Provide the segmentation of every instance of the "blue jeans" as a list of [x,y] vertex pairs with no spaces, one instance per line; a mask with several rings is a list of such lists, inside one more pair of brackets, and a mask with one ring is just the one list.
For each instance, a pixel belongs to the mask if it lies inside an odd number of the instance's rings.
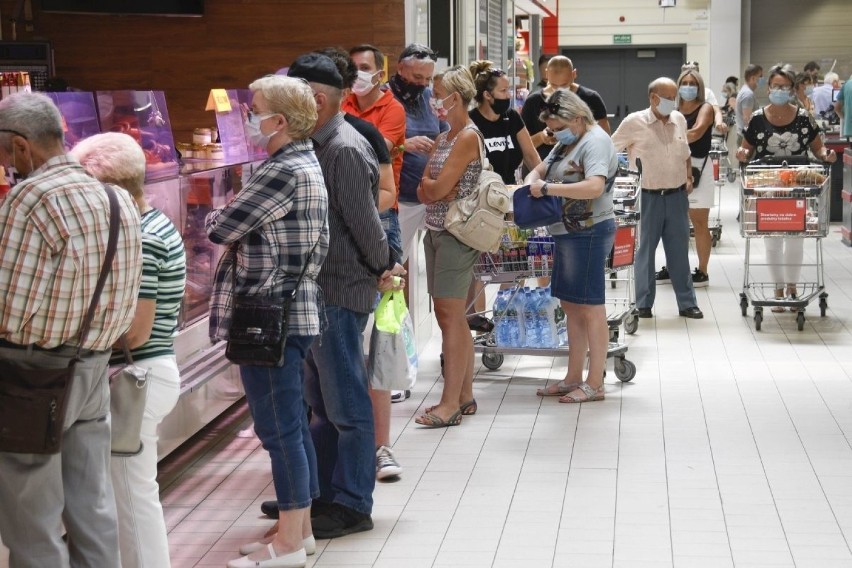
[[310,428],[317,454],[318,475],[321,501],[333,502],[366,514],[371,514],[373,503],[372,495],[375,485],[375,438],[372,405],[368,390],[368,379],[362,346],[362,336],[369,316],[337,306],[327,305],[325,310],[328,323],[327,328],[312,345],[305,362],[305,396],[314,411]]
[[255,430],[264,447],[269,453],[272,465],[273,479],[279,510],[303,509],[310,506],[312,499],[319,496],[317,477],[316,457],[307,419],[307,407],[303,394],[303,363],[315,336],[288,336],[285,346],[285,362],[283,367],[277,368],[241,365],[240,372],[250,410],[255,423]]
[[683,310],[697,306],[688,257],[689,238],[688,195],[683,191],[663,196],[652,192],[641,192],[640,242],[635,261],[635,275],[636,307],[641,308],[650,308],[654,305],[656,289],[655,270],[654,262],[657,246],[662,239],[666,260],[666,265],[676,297],[678,309]]
[[402,263],[403,251],[401,235],[401,230],[398,217],[398,211],[389,209],[379,214],[381,223],[387,237],[388,245],[391,249],[397,253],[397,257]]

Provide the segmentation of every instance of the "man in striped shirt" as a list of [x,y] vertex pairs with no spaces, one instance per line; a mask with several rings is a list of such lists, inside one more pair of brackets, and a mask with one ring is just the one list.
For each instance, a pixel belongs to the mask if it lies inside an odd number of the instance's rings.
[[[107,247],[110,217],[109,201],[102,184],[87,175],[81,166],[65,154],[61,116],[51,100],[42,94],[20,93],[0,101],[0,163],[13,166],[25,178],[11,190],[0,207],[0,300],[0,358],[34,369],[66,367],[76,351],[79,332],[96,286]],[[82,360],[76,364],[68,397],[61,453],[49,455],[31,455],[0,451],[0,533],[10,550],[10,566],[66,566],[70,564],[77,566],[119,566],[119,557],[115,502],[108,468],[110,456],[109,398],[107,368],[111,347],[130,324],[135,310],[142,268],[139,212],[126,191],[114,190],[120,205],[119,233],[117,251],[89,331],[83,343]],[[63,521],[72,547],[60,539],[59,523]]]
[[312,137],[328,190],[330,243],[328,255],[317,279],[326,300],[327,327],[311,348],[306,360],[305,396],[313,411],[311,431],[316,450],[320,493],[312,508],[313,531],[316,538],[331,538],[373,529],[371,516],[375,483],[374,423],[362,346],[362,335],[376,299],[376,290],[390,289],[393,272],[401,272],[396,255],[389,247],[376,207],[378,194],[378,164],[374,152],[365,139],[343,120],[341,109],[343,80],[333,61],[326,56],[314,53],[300,56],[289,69],[288,75],[306,79],[314,91],[318,109],[318,121]]

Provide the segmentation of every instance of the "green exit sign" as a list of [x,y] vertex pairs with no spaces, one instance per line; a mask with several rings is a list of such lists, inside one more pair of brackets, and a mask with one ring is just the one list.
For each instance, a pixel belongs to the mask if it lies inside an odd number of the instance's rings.
[[613,37],[613,44],[632,44],[632,34],[614,34]]

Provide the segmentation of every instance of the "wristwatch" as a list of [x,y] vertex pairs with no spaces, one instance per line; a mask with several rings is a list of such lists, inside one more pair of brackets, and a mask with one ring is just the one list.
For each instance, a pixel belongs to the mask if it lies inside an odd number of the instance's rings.
[[548,194],[548,184],[545,182],[540,189],[542,196],[547,196]]

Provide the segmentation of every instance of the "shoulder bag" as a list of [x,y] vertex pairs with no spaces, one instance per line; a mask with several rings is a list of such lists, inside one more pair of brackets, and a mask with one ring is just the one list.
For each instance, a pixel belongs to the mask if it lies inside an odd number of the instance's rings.
[[268,296],[238,295],[236,291],[236,243],[230,248],[233,256],[232,270],[233,294],[232,305],[232,314],[226,350],[226,358],[234,364],[268,367],[282,367],[285,361],[284,351],[288,329],[290,309],[292,302],[309,266],[312,255],[319,242],[319,238],[309,252],[308,257],[293,290],[283,298]]
[[[543,196],[535,199],[531,194],[529,184],[516,189],[513,195],[513,211],[515,224],[521,229],[531,229],[549,225],[560,222],[562,218],[562,199],[557,196]],[[557,160],[554,158],[548,166],[542,181],[547,182],[550,171]]]
[[138,455],[144,449],[141,440],[141,431],[148,391],[147,369],[135,365],[124,335],[120,340],[125,358],[125,364],[110,374],[111,451],[113,456],[127,457]]
[[64,430],[64,420],[76,362],[81,361],[82,346],[87,336],[117,248],[120,212],[118,202],[113,189],[108,185],[104,185],[110,204],[109,238],[107,249],[93,296],[77,337],[78,343],[76,353],[64,368],[36,368],[24,361],[5,359],[0,359],[0,452],[31,454],[55,454],[60,451]]
[[444,221],[444,228],[464,244],[476,250],[495,252],[499,247],[504,227],[505,214],[509,211],[511,200],[509,192],[500,175],[494,172],[486,156],[482,134],[476,130],[479,142],[482,170],[475,188],[468,196],[453,201],[450,205]]

